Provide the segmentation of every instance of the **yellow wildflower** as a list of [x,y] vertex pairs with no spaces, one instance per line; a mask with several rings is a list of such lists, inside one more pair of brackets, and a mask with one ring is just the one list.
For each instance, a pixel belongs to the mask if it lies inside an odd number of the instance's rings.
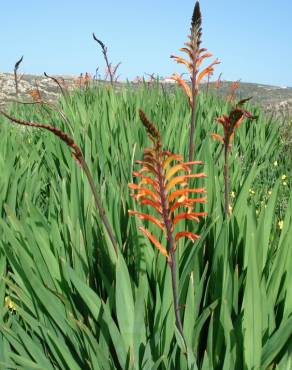
[[16,311],[16,306],[14,302],[13,302],[9,296],[6,296],[5,299],[5,307],[6,307],[11,310],[14,311]]
[[283,180],[282,185],[287,186],[287,182],[285,180],[284,182]]
[[281,176],[281,178],[282,180],[286,180],[287,178],[287,176],[285,174]]
[[273,166],[278,166],[278,162],[276,161],[275,160],[273,164],[275,165]]
[[234,198],[235,198],[236,194],[233,190],[230,194],[231,197]]
[[272,191],[270,189],[268,192],[268,195],[271,195],[272,193]]
[[278,223],[278,226],[280,230],[282,230],[284,225],[284,221],[282,220],[281,219]]

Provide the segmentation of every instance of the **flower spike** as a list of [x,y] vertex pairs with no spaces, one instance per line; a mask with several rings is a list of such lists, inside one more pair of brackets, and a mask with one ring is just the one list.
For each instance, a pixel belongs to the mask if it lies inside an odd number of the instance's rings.
[[[202,161],[196,161],[184,162],[182,156],[167,151],[163,151],[160,140],[161,136],[154,124],[150,121],[142,110],[139,111],[140,118],[147,132],[150,139],[153,143],[153,147],[144,149],[144,159],[135,162],[142,167],[137,171],[133,171],[133,175],[137,180],[137,182],[129,184],[129,188],[134,191],[131,195],[139,204],[143,208],[143,212],[129,210],[129,215],[134,215],[144,221],[147,221],[159,228],[167,238],[167,244],[163,249],[160,242],[145,228],[141,229],[154,246],[165,256],[169,258],[171,250],[176,248],[175,244],[177,240],[184,236],[194,241],[197,237],[190,238],[187,231],[180,231],[176,239],[173,233],[175,226],[180,220],[192,220],[197,222],[207,213],[195,211],[194,207],[198,204],[202,204],[206,202],[206,197],[198,198],[191,198],[189,194],[196,193],[205,193],[205,188],[195,188],[188,186],[191,179],[203,178],[207,176],[204,172],[192,173],[191,165],[201,165]],[[156,216],[148,215],[144,209],[154,209]]]
[[175,73],[169,78],[177,82],[187,96],[189,104],[191,108],[190,136],[189,149],[189,161],[192,161],[195,150],[194,140],[196,121],[196,102],[200,84],[205,77],[208,76],[208,85],[210,77],[214,72],[214,66],[220,63],[218,59],[216,59],[206,67],[202,69],[202,65],[208,58],[213,57],[211,53],[207,52],[207,49],[201,47],[202,25],[202,18],[200,8],[199,1],[196,1],[192,16],[190,29],[191,33],[188,37],[189,41],[183,44],[186,45],[179,50],[185,54],[186,54],[186,58],[174,55],[169,56],[179,64],[185,65],[188,71],[190,79],[190,84],[179,75]]
[[[175,254],[177,246],[177,242],[183,237],[195,242],[200,236],[192,232],[184,230],[175,232],[175,229],[180,226],[182,220],[186,220],[199,222],[201,217],[207,216],[205,212],[195,210],[196,204],[202,204],[206,202],[206,197],[194,198],[188,197],[192,193],[205,193],[205,188],[200,188],[194,187],[189,184],[190,179],[203,178],[207,176],[204,172],[192,173],[191,165],[202,165],[201,161],[194,161],[184,162],[182,156],[162,149],[161,138],[160,133],[151,121],[147,117],[141,109],[139,115],[153,146],[145,149],[143,161],[135,161],[141,167],[139,171],[133,171],[133,175],[136,180],[135,184],[130,182],[129,187],[133,192],[131,195],[143,209],[143,212],[133,210],[129,210],[129,215],[133,215],[139,218],[144,222],[146,221],[157,228],[157,234],[166,238],[166,246],[161,242],[158,237],[154,235],[146,228],[141,226],[139,229],[167,260],[170,270],[171,268],[174,309],[177,327],[184,340],[183,331],[179,309],[179,304],[176,271],[176,258]],[[146,209],[155,211],[155,216],[151,214],[146,213]]]

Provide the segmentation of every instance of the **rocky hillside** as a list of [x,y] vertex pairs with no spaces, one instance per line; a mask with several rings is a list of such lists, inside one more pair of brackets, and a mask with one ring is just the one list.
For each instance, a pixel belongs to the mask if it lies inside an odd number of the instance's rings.
[[[19,93],[18,100],[23,101],[31,101],[32,99],[30,93],[38,87],[43,99],[50,101],[54,101],[59,98],[60,91],[58,87],[54,81],[49,77],[26,74],[22,76],[20,74],[19,79],[18,87]],[[8,102],[16,99],[16,90],[15,85],[14,74],[10,73],[0,73],[0,105],[4,105]],[[74,76],[62,76],[62,83],[71,87],[73,86],[74,80]]]
[[[267,114],[272,115],[283,121],[292,118],[292,87],[280,87],[250,83],[245,83],[241,82],[239,87],[235,92],[241,97],[247,97],[252,96],[254,103],[259,105]],[[25,101],[32,101],[30,94],[37,86],[44,100],[54,101],[58,98],[60,91],[53,80],[44,76],[40,76],[24,74],[19,83],[19,93],[18,100]],[[14,75],[11,73],[0,73],[0,105],[3,105],[12,100],[16,100],[15,91]],[[78,78],[75,76],[59,76],[58,78],[62,81],[62,85],[70,89],[78,85]],[[215,83],[210,83],[209,89],[221,95],[227,95],[230,88],[231,82],[222,82],[221,87],[215,90]],[[173,84],[165,84],[165,86],[172,88]],[[123,85],[120,82],[118,86]],[[207,88],[206,85],[202,88]]]
[[[286,120],[292,118],[292,87],[279,87],[275,86],[252,83],[245,83],[241,82],[238,89],[236,91],[239,96],[243,98],[251,96],[253,97],[253,102],[261,107],[267,114],[271,115],[271,114],[281,120]],[[217,90],[221,95],[226,95],[226,93],[230,88],[231,82],[223,82],[221,88]]]

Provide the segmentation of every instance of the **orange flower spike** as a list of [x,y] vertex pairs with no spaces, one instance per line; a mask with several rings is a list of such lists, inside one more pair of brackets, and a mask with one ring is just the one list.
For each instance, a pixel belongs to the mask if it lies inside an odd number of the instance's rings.
[[[139,227],[139,229],[162,255],[167,258],[167,262],[171,272],[171,277],[173,293],[174,311],[176,319],[176,325],[182,336],[183,334],[181,320],[179,310],[179,303],[177,287],[176,248],[176,243],[180,238],[185,237],[194,242],[199,236],[191,232],[183,230],[174,234],[175,225],[181,220],[190,220],[199,222],[201,216],[205,216],[207,212],[195,212],[194,207],[195,203],[205,203],[205,197],[188,199],[189,193],[201,193],[205,192],[205,188],[189,188],[189,181],[191,178],[206,177],[205,173],[192,174],[190,166],[196,164],[203,164],[199,161],[183,162],[182,156],[174,154],[168,151],[163,151],[160,139],[160,134],[156,128],[148,119],[142,110],[140,112],[140,117],[147,131],[149,137],[153,144],[153,147],[145,149],[143,161],[136,161],[140,165],[144,167],[137,172],[133,172],[133,175],[141,179],[140,184],[129,184],[129,186],[134,192],[133,197],[138,200],[141,206],[147,207],[159,213],[157,217],[133,210],[128,211],[130,215],[134,215],[143,220],[148,221],[158,228],[161,236],[161,230],[166,238],[166,245],[162,245],[158,237],[144,227]],[[183,208],[178,214],[174,214],[175,210],[180,207]],[[141,172],[149,172],[150,176],[144,176]],[[175,176],[179,171],[183,171],[179,176]],[[149,190],[150,185],[155,190]],[[169,194],[170,190],[175,189]]]
[[235,131],[243,121],[245,118],[254,119],[258,118],[250,112],[241,108],[240,108],[243,104],[252,98],[248,98],[240,101],[236,104],[235,108],[233,108],[229,114],[229,116],[225,115],[220,116],[215,120],[219,123],[223,125],[224,131],[224,137],[215,133],[210,134],[214,139],[219,140],[230,148],[234,137]]
[[[170,262],[174,252],[175,244],[173,232],[177,222],[182,219],[187,219],[197,221],[207,213],[203,212],[197,212],[193,209],[196,203],[206,203],[206,197],[198,198],[189,198],[189,193],[204,193],[206,188],[188,188],[189,179],[196,178],[207,177],[203,172],[191,174],[191,165],[201,165],[202,161],[197,161],[183,162],[183,157],[168,151],[163,151],[160,141],[160,134],[153,124],[149,121],[144,112],[140,111],[140,117],[153,143],[153,147],[144,149],[144,159],[135,162],[142,167],[139,171],[133,171],[133,175],[142,180],[137,184],[129,184],[129,186],[134,192],[131,196],[138,201],[141,206],[152,208],[158,213],[157,217],[133,210],[128,211],[130,215],[135,215],[143,220],[148,221],[156,226],[163,231],[167,241],[167,245],[165,248],[151,232],[144,228],[139,228],[151,242],[163,255],[168,257],[168,261]],[[181,231],[181,237],[184,236],[191,238],[191,233],[185,231]],[[185,208],[180,213],[175,215],[174,213],[177,208]],[[147,176],[142,173],[147,171]],[[197,237],[192,237],[194,241]],[[176,176],[179,171],[180,175]]]
[[[220,63],[218,59],[205,68],[199,73],[199,69],[202,63],[207,59],[213,56],[212,54],[208,52],[206,48],[201,48],[202,22],[200,7],[198,2],[196,2],[192,18],[191,27],[191,33],[188,37],[189,41],[184,43],[184,47],[179,50],[187,55],[187,59],[174,55],[169,56],[179,64],[183,64],[187,67],[191,80],[196,79],[192,87],[196,92],[199,88],[199,84],[205,75],[213,73],[215,65]],[[192,103],[193,105],[192,99],[193,101],[194,90],[189,94],[183,83],[176,77],[173,78],[183,89],[188,96],[192,107]]]

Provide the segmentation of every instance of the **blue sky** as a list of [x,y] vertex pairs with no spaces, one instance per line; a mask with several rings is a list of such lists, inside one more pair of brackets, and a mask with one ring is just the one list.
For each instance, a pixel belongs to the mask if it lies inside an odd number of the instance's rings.
[[[113,1],[85,0],[81,1],[67,0],[17,0],[11,1],[1,0],[0,25],[0,72],[11,71],[16,60],[23,54],[24,59],[21,69],[24,73],[75,74],[88,71],[93,74],[98,64],[103,72],[104,64],[101,52],[91,35],[93,31],[108,46],[109,58],[113,63],[122,62],[120,69],[121,79],[132,78],[145,72],[150,73],[154,72],[162,76],[170,76],[174,71],[181,72],[185,71],[169,58],[170,54],[177,54],[189,31],[194,2],[189,0],[135,0]],[[222,61],[215,71],[215,78],[222,72],[222,79],[272,84],[282,86],[292,86],[292,0],[274,0],[200,0],[203,19],[203,46]]]

